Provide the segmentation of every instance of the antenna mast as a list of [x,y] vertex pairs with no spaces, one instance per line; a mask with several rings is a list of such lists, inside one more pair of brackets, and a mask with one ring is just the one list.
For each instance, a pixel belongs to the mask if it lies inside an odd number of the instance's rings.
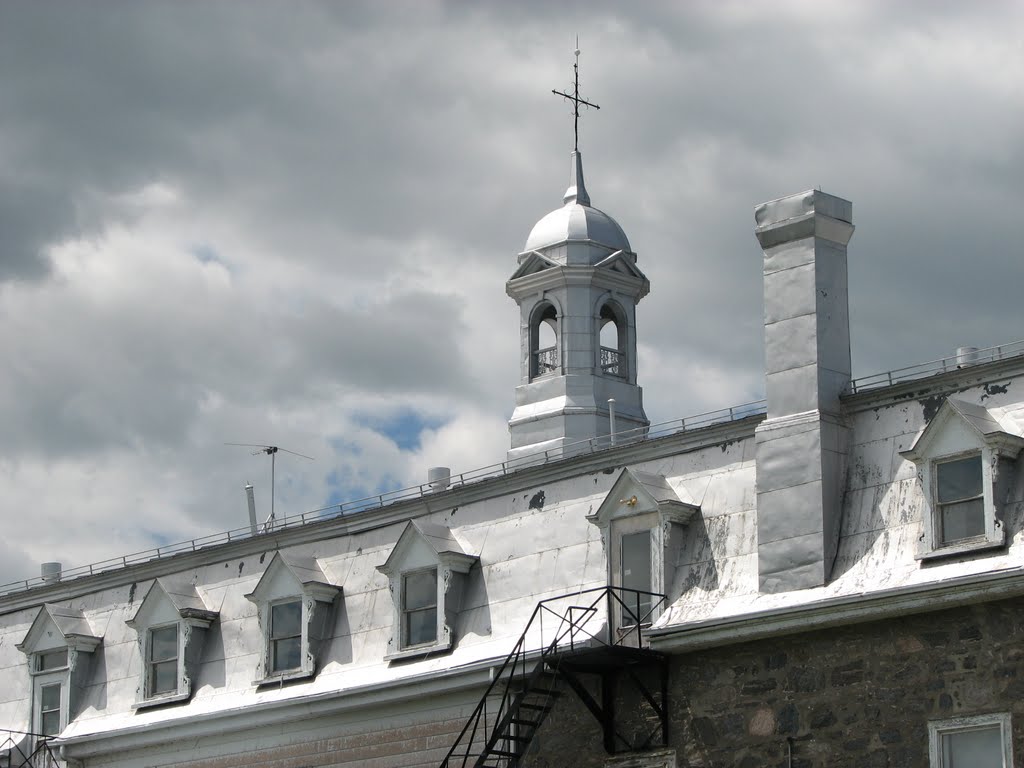
[[[252,447],[259,448],[251,455],[257,455],[261,453],[265,453],[271,457],[271,513],[264,525],[264,531],[272,528],[275,520],[275,493],[276,471],[276,454],[280,451],[306,459],[311,460],[316,460],[309,456],[276,446],[259,444],[225,443],[227,445],[245,447]],[[247,487],[247,495],[250,501],[250,509],[254,509],[250,487]]]

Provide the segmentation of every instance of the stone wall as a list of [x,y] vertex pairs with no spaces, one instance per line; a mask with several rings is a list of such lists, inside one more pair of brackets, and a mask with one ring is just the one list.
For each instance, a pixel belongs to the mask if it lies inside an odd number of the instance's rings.
[[[672,657],[670,684],[670,745],[676,749],[678,768],[867,768],[888,766],[906,768],[928,765],[928,721],[968,715],[1011,712],[1015,760],[1024,760],[1024,598],[1014,599],[724,647]],[[530,768],[603,766],[606,760],[596,719],[568,692],[539,731],[527,763]]]

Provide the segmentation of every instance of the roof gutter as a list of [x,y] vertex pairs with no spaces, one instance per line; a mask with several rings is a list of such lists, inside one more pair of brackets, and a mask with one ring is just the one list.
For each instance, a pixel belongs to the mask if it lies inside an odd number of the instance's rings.
[[743,642],[930,611],[1020,596],[1024,595],[1024,567],[1015,567],[992,572],[950,578],[936,583],[908,586],[874,592],[825,599],[797,606],[788,606],[746,613],[741,616],[710,619],[655,628],[646,633],[652,650],[675,653],[695,651]]

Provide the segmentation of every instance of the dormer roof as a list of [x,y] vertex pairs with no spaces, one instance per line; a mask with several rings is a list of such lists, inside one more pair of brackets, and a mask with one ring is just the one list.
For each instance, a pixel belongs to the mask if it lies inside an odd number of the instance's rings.
[[297,592],[312,594],[316,599],[330,601],[334,599],[341,590],[339,586],[334,585],[324,572],[315,558],[275,552],[271,560],[252,593],[244,596],[251,601],[258,602],[268,599],[270,592],[280,588],[280,581],[291,581]]
[[26,653],[32,653],[41,642],[48,632],[56,632],[64,645],[77,650],[92,651],[101,643],[102,637],[95,632],[82,611],[51,604],[44,604],[36,616],[25,637],[16,647]]
[[181,618],[209,622],[214,621],[218,615],[216,611],[210,610],[194,585],[189,581],[159,577],[153,582],[132,618],[125,622],[133,628],[161,599],[173,606]]
[[[962,424],[968,435],[972,435],[976,438],[978,446],[987,445],[999,448],[1002,453],[1015,457],[1024,446],[1024,437],[1006,431],[996,416],[983,406],[953,398],[947,398],[927,426],[920,432],[911,448],[901,452],[902,456],[912,461],[918,461],[929,456],[947,453],[942,447],[943,437],[954,423],[958,422]],[[960,445],[960,450],[972,447]]]
[[426,544],[440,562],[448,565],[458,572],[467,572],[478,559],[476,555],[468,554],[455,538],[450,529],[441,525],[422,521],[410,520],[395,545],[385,563],[376,568],[386,575],[401,569],[410,550],[419,542]]
[[670,486],[664,476],[626,468],[622,472],[597,510],[586,519],[602,528],[606,527],[614,518],[629,517],[649,512],[657,512],[664,522],[670,522],[684,525],[700,508],[683,490],[677,491]]

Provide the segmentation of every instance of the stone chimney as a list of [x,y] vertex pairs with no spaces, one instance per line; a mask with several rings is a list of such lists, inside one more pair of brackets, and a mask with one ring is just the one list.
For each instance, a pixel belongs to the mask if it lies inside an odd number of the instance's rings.
[[757,428],[756,455],[759,585],[762,592],[775,593],[824,585],[829,577],[836,553],[845,480],[849,435],[840,413],[839,397],[849,383],[851,373],[847,273],[847,245],[853,233],[851,202],[814,190],[765,203],[755,208],[756,235],[764,253],[764,298],[767,419]]

